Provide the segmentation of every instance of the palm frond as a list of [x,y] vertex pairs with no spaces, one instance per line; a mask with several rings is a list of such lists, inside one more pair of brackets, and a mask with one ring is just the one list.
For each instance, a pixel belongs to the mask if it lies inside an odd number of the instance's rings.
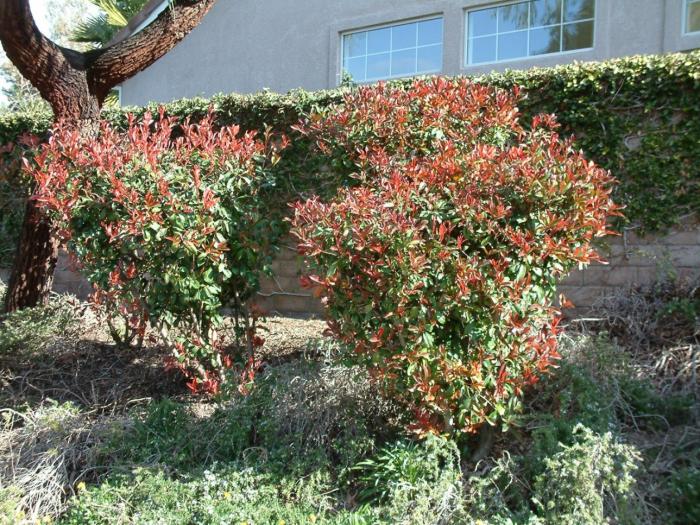
[[74,29],[71,35],[71,41],[82,43],[90,43],[99,46],[109,41],[115,32],[120,28],[114,26],[109,23],[105,15],[101,14],[100,15],[92,16],[78,24]]
[[101,11],[99,15],[89,17],[84,21],[78,24],[70,37],[75,42],[91,44],[95,47],[101,47],[111,40],[116,33],[128,24],[129,19],[139,12],[148,0],[87,0]]
[[106,15],[107,22],[111,25],[122,28],[128,24],[128,20],[120,7],[116,4],[114,0],[91,0],[91,2],[101,9]]

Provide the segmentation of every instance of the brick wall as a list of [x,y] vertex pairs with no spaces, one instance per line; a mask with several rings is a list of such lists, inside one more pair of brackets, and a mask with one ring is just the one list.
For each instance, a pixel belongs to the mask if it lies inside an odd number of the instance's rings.
[[[700,223],[694,219],[687,219],[683,224],[666,235],[654,235],[640,236],[633,230],[627,230],[623,236],[606,238],[599,250],[608,262],[604,265],[595,264],[582,271],[575,271],[562,282],[560,292],[575,304],[577,314],[583,314],[600,296],[626,286],[651,283],[672,274],[684,279],[700,279]],[[299,285],[299,277],[302,271],[303,259],[297,255],[295,245],[290,238],[283,242],[279,255],[273,264],[274,278],[264,280],[256,302],[270,313],[291,314],[319,314],[323,311],[320,302],[309,290],[302,289]],[[55,277],[54,290],[60,293],[69,292],[85,299],[92,288],[73,268],[67,256],[63,255],[59,259]]]
[[633,230],[626,231],[622,236],[606,238],[599,251],[608,264],[594,264],[582,271],[576,270],[561,283],[560,292],[573,302],[579,312],[584,313],[599,297],[617,289],[632,285],[644,285],[673,276],[683,279],[693,280],[700,278],[700,224],[693,218],[688,218],[677,228],[665,235],[652,235],[640,236]]
[[297,255],[296,245],[292,239],[284,239],[280,252],[272,266],[274,276],[263,280],[256,302],[266,311],[273,313],[294,314],[322,314],[322,306],[319,299],[315,298],[310,290],[301,288],[299,280],[303,267],[303,258]]

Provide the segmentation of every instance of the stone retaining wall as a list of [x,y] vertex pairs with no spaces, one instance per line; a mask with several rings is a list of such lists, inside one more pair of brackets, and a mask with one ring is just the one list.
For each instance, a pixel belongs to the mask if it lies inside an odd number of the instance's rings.
[[[599,251],[606,260],[606,264],[593,264],[584,270],[576,270],[563,281],[560,290],[576,307],[576,314],[585,314],[598,298],[624,287],[649,284],[673,276],[689,280],[700,279],[700,225],[696,219],[688,219],[677,228],[665,235],[654,235],[640,236],[633,230],[626,231],[624,235],[606,238],[601,244]],[[299,285],[299,277],[302,271],[303,261],[297,254],[292,240],[285,243],[278,258],[273,265],[276,278],[264,281],[259,302],[267,311],[285,313],[320,313],[322,309],[320,303],[309,290],[302,289]]]
[[[641,236],[629,230],[623,236],[606,238],[600,249],[608,264],[595,264],[582,271],[575,271],[563,281],[560,290],[576,307],[576,314],[584,314],[599,297],[627,286],[648,284],[671,275],[684,279],[700,279],[700,225],[697,220],[688,219],[680,226],[666,235],[653,235]],[[273,264],[274,278],[264,280],[256,303],[270,313],[291,314],[322,314],[322,306],[312,292],[301,288],[299,284],[299,277],[302,273],[303,261],[297,254],[293,240],[287,239],[283,244],[279,255]],[[68,258],[64,255],[59,258],[55,277],[54,290],[60,293],[69,292],[86,299],[92,288],[72,267]]]
[[624,287],[636,285],[647,285],[657,281],[675,277],[684,280],[693,280],[700,279],[700,225],[695,219],[688,219],[682,225],[665,235],[654,235],[640,236],[630,229],[618,237],[608,237],[599,251],[606,260],[606,264],[593,264],[584,270],[575,271],[563,281],[559,291],[576,305],[578,313],[584,313],[602,296]]

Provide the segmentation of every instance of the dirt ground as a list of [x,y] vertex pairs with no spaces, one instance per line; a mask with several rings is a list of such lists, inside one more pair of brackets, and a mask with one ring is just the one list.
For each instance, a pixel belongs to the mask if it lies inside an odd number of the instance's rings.
[[[63,402],[71,402],[100,412],[120,410],[139,402],[166,397],[188,397],[184,379],[178,371],[167,371],[163,361],[168,352],[156,346],[146,346],[140,350],[119,347],[112,343],[108,335],[88,317],[81,333],[60,338],[39,353],[21,354],[0,356],[0,406],[34,405],[48,399]],[[326,324],[320,320],[279,317],[267,318],[261,333],[266,342],[262,350],[263,362],[285,360],[309,350],[309,342],[321,338]]]

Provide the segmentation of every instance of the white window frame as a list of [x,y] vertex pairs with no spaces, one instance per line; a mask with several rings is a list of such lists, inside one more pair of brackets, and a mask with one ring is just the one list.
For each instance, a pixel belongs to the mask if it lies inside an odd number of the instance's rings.
[[683,8],[682,25],[682,36],[692,35],[696,35],[700,34],[700,29],[689,31],[689,20],[688,16],[690,11],[691,4],[700,4],[700,0],[684,0]]
[[[374,78],[355,82],[359,84],[369,84],[382,81],[403,78],[410,78],[416,76],[437,74],[442,72],[444,68],[445,32],[445,22],[444,15],[440,13],[421,17],[393,22],[379,25],[375,25],[344,31],[340,33],[340,64],[341,78],[345,71],[345,37],[353,34],[364,33],[375,30],[382,29],[434,20],[442,20],[442,40],[440,44],[442,48],[441,67],[438,69],[426,71],[422,71],[407,75],[392,75],[384,77]],[[416,46],[394,50],[390,48],[390,72],[391,70],[391,55],[393,51],[398,51],[423,48],[436,46],[438,44],[418,45],[416,40]],[[385,53],[365,53],[365,57],[371,56]]]
[[563,27],[570,24],[593,21],[593,41],[591,47],[565,51],[561,51],[543,54],[529,56],[529,37],[528,44],[527,54],[521,57],[498,60],[498,36],[505,34],[518,32],[524,30],[508,31],[498,34],[498,28],[494,36],[496,36],[496,60],[492,61],[475,63],[469,63],[469,46],[470,42],[469,33],[469,17],[470,13],[517,4],[527,3],[530,10],[530,0],[510,0],[512,1],[500,2],[490,5],[471,8],[465,10],[464,19],[464,50],[463,67],[468,68],[480,67],[495,64],[528,61],[535,61],[542,58],[564,56],[582,53],[589,52],[595,48],[597,40],[598,24],[598,0],[594,0],[594,17],[592,18],[579,20],[575,22],[563,22],[564,12],[563,8],[559,23],[546,26],[541,26],[536,29],[540,29],[559,26],[561,28],[560,37],[563,43]]

